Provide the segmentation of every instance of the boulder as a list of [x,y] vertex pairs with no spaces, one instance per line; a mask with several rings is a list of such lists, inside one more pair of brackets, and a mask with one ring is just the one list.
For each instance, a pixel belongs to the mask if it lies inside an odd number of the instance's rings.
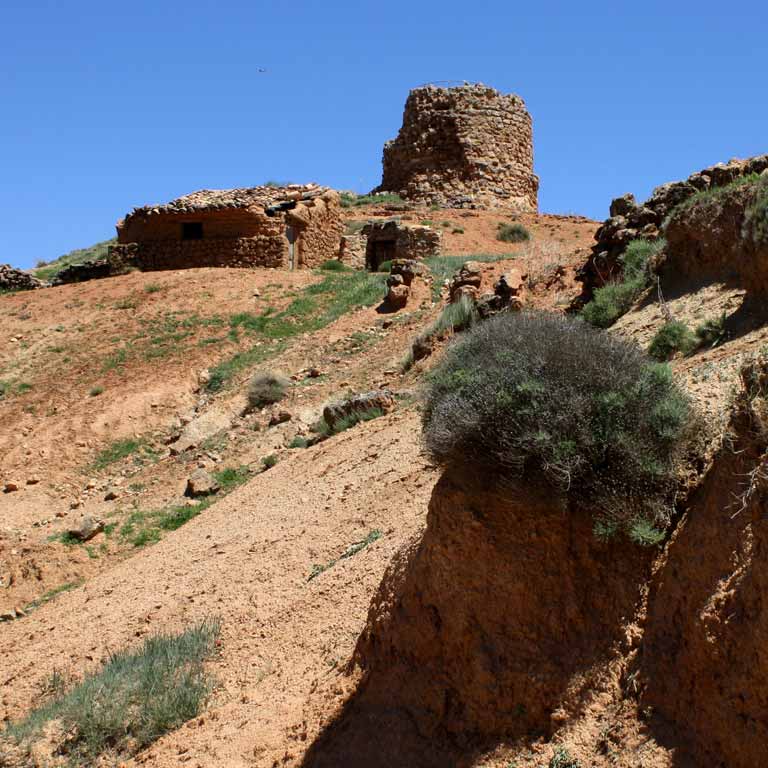
[[328,404],[323,411],[323,418],[331,429],[341,420],[356,414],[362,414],[377,409],[387,413],[394,409],[396,403],[393,393],[388,390],[377,390],[369,392],[358,394],[346,399]]
[[83,542],[88,541],[104,530],[104,522],[90,516],[85,516],[74,526],[67,531],[69,536]]
[[415,277],[428,278],[430,275],[430,270],[425,264],[413,259],[396,259],[392,261],[390,272],[391,276],[400,276],[404,284],[409,287]]
[[220,487],[217,481],[204,469],[197,469],[188,478],[184,495],[191,498],[203,497],[214,494],[218,491]]
[[471,261],[467,261],[452,278],[449,284],[449,295],[452,303],[458,301],[462,294],[462,289],[468,287],[479,289],[482,282],[482,268],[479,262]]
[[406,306],[410,292],[410,290],[405,284],[390,286],[389,288],[386,299],[387,304],[394,309],[401,309]]
[[633,194],[627,193],[611,201],[609,213],[611,217],[618,216],[627,216],[637,207],[637,203]]

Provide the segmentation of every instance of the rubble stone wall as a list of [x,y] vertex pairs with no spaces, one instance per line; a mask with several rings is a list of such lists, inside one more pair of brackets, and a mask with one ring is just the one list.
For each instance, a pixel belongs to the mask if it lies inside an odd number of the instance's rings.
[[396,192],[408,200],[450,207],[509,207],[524,212],[537,212],[538,177],[533,173],[533,145],[532,122],[523,100],[518,95],[506,95],[482,84],[468,85],[451,88],[428,86],[412,90],[406,102],[401,130],[396,138],[384,146],[382,183],[376,191]]
[[362,229],[361,236],[365,238],[365,265],[369,270],[376,271],[382,262],[398,259],[411,259],[418,260],[439,255],[441,251],[442,233],[428,226],[404,224],[395,220],[379,222],[371,222]]

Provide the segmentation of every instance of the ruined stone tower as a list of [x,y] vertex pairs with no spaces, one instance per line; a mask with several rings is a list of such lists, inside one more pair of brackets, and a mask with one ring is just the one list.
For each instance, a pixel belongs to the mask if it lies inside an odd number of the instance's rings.
[[397,138],[386,143],[383,154],[383,180],[377,191],[398,193],[409,200],[451,207],[509,207],[524,211],[537,211],[538,178],[533,172],[533,151],[532,122],[523,100],[518,95],[505,95],[480,83],[448,88],[427,86],[412,90],[406,102],[402,126]]

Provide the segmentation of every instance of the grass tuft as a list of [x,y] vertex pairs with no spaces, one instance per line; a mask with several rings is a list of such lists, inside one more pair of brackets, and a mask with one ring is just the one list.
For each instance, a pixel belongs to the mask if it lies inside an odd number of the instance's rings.
[[219,620],[205,620],[178,634],[164,633],[147,638],[139,649],[115,651],[99,670],[88,674],[80,682],[71,683],[56,669],[45,686],[52,698],[21,720],[8,726],[3,736],[30,746],[50,722],[58,721],[66,737],[59,749],[72,763],[93,765],[103,755],[131,755],[199,714],[215,683],[204,669],[204,663],[214,652],[220,631]]
[[530,240],[530,234],[526,227],[519,223],[513,223],[509,224],[499,224],[496,239],[500,241],[514,243],[524,242]]

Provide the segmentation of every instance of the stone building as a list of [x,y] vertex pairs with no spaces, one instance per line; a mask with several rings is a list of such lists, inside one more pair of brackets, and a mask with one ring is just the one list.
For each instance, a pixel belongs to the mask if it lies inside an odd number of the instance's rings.
[[419,260],[440,254],[442,233],[428,226],[407,224],[396,220],[385,221],[372,221],[365,225],[360,233],[365,243],[365,266],[368,270],[377,271],[382,263],[399,259]]
[[538,178],[533,171],[533,143],[531,118],[522,99],[516,95],[505,95],[480,83],[449,88],[429,86],[412,89],[406,102],[401,129],[396,139],[386,143],[383,154],[383,179],[376,191],[398,193],[407,200],[450,207],[507,207],[523,212],[537,212]]
[[343,225],[339,196],[335,191],[315,185],[288,185],[283,187],[267,186],[228,190],[203,190],[184,196],[164,205],[138,207],[117,224],[117,245],[110,247],[109,260],[114,272],[130,265],[146,270],[225,266],[293,268],[314,267],[338,256]]

